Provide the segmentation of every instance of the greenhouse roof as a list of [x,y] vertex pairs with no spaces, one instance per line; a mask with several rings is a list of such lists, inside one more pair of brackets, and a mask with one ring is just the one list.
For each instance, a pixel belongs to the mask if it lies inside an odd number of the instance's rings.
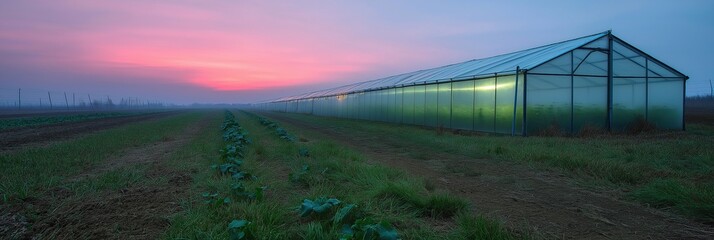
[[401,86],[405,86],[438,82],[444,82],[477,78],[497,74],[515,74],[517,68],[524,69],[530,69],[538,66],[568,52],[608,35],[609,31],[556,43],[529,49],[487,58],[477,59],[430,69],[420,70],[364,82],[357,83],[339,87],[273,100],[273,102],[339,95],[357,92]]

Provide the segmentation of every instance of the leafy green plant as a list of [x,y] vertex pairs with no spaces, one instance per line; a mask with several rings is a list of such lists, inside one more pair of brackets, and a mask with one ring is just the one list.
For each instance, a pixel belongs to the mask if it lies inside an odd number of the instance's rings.
[[299,156],[302,157],[310,157],[310,155],[309,150],[305,148],[301,148],[299,151]]
[[229,235],[231,240],[236,240],[247,239],[251,237],[250,235],[251,235],[249,231],[248,232],[248,227],[251,223],[251,222],[244,219],[239,219],[241,220],[232,220],[228,225],[228,229]]
[[240,171],[240,172],[233,173],[231,177],[236,180],[254,180],[258,178],[250,173],[244,171]]
[[295,141],[295,138],[289,134],[288,133],[285,129],[278,127],[277,129],[276,127],[276,132],[280,138],[288,141],[293,142]]
[[267,186],[259,187],[255,188],[254,192],[247,191],[246,187],[242,184],[242,183],[238,182],[237,183],[233,183],[231,186],[231,193],[235,196],[240,199],[247,200],[253,200],[262,201],[264,194],[265,189],[267,189]]
[[272,121],[262,117],[260,117],[259,120],[261,124],[270,128],[275,129],[275,130],[277,134],[280,138],[288,141],[293,142],[295,141],[295,137],[290,135],[286,130],[282,128],[276,123]]
[[340,240],[370,240],[374,239],[387,240],[395,240],[399,239],[398,232],[393,228],[389,222],[385,221],[377,222],[369,218],[358,219],[353,225],[344,225],[341,233]]
[[334,198],[329,198],[321,197],[314,200],[304,199],[302,205],[300,206],[299,213],[300,217],[306,217],[312,215],[313,213],[318,215],[323,214],[327,212],[335,206],[337,206],[340,202],[339,200]]
[[290,173],[289,176],[290,181],[294,183],[298,183],[303,182],[304,184],[305,179],[302,177],[308,174],[309,170],[309,166],[307,165],[303,165],[300,171],[296,173]]
[[243,146],[240,146],[236,144],[227,144],[220,152],[223,160],[228,161],[228,159],[232,157],[235,158],[242,158],[243,156],[242,150]]
[[201,195],[204,199],[204,203],[212,205],[216,207],[224,204],[228,204],[232,202],[232,201],[229,197],[221,198],[217,192],[212,193],[208,192],[205,192]]

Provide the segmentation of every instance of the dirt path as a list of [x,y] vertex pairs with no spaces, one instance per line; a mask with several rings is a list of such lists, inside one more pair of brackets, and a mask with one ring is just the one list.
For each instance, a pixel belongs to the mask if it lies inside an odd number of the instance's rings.
[[28,200],[21,206],[22,210],[34,209],[38,215],[38,222],[32,223],[32,228],[21,235],[23,239],[47,238],[54,239],[157,239],[169,225],[169,216],[181,210],[178,201],[189,190],[192,180],[192,174],[197,171],[176,171],[165,163],[173,153],[185,146],[207,128],[211,126],[207,117],[190,125],[182,132],[153,144],[124,151],[121,155],[108,159],[99,165],[88,168],[83,173],[65,180],[68,183],[90,179],[110,171],[124,167],[132,167],[149,166],[145,174],[146,179],[129,187],[115,191],[105,191],[87,196],[79,196],[65,188],[59,188],[48,191],[41,198]]
[[511,162],[488,159],[474,159],[464,156],[440,152],[427,152],[420,146],[411,142],[407,139],[399,139],[382,135],[378,137],[366,132],[339,127],[320,125],[281,114],[265,113],[269,117],[297,127],[318,133],[322,137],[334,140],[360,151],[376,162],[402,169],[431,181],[439,187],[471,200],[476,212],[482,214],[505,220],[508,225],[515,229],[531,228],[549,238],[582,239],[656,239],[711,238],[714,231],[711,227],[687,220],[680,217],[636,204],[615,199],[607,194],[598,193],[578,187],[572,179],[555,172],[536,169]]
[[31,127],[18,128],[0,131],[0,152],[11,151],[30,146],[40,146],[55,141],[72,138],[79,135],[115,127],[134,122],[160,118],[176,114],[178,112],[166,112],[127,116],[99,119],[87,121],[66,123]]

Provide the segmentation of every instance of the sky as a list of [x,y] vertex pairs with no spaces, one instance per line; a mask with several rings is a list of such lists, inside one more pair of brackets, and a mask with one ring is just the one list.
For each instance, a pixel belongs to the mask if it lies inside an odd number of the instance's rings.
[[380,78],[396,74],[512,52],[610,30],[619,37],[690,77],[687,88],[688,95],[710,94],[709,82],[714,76],[714,0],[665,1],[482,1],[415,1],[411,0],[373,1],[221,1],[194,0],[150,1],[123,0],[119,1],[73,0],[62,1],[4,0],[0,5],[0,93],[12,92],[19,88],[41,91],[75,92],[154,99],[177,104],[204,103],[250,103]]

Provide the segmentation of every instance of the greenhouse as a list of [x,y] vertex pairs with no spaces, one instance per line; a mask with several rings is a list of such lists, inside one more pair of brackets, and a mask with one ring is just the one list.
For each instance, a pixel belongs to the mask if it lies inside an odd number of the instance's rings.
[[323,116],[379,121],[517,135],[531,135],[554,130],[575,134],[583,130],[600,129],[610,131],[625,131],[643,123],[662,129],[683,130],[685,83],[688,77],[608,32],[600,33],[512,53],[396,75],[388,77],[256,104],[259,109],[273,111],[302,113]]

